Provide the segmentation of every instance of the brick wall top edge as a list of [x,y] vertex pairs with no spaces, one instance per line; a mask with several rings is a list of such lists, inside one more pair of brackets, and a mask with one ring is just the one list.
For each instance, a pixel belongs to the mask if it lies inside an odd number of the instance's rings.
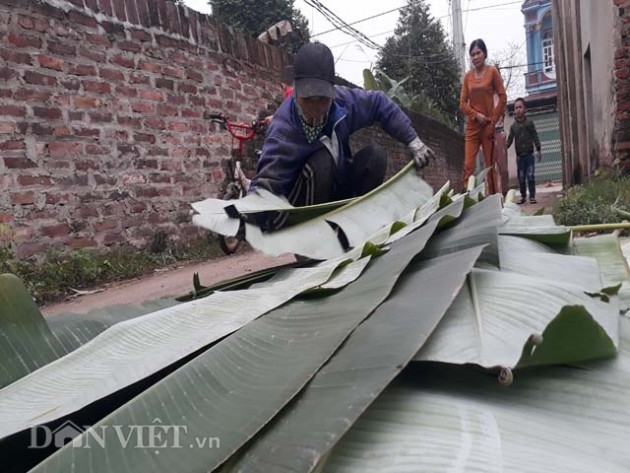
[[[165,35],[188,42],[189,44],[233,56],[238,59],[243,59],[262,67],[274,69],[274,65],[264,60],[267,55],[258,54],[251,49],[253,41],[247,35],[228,26],[220,24],[209,15],[194,11],[187,7],[175,4],[172,0],[38,0],[38,2],[65,12],[78,11],[94,18],[100,23],[107,22],[121,24],[127,29],[140,29],[160,35]],[[291,62],[288,53],[274,46],[261,43],[254,46],[269,50],[269,56],[280,57],[283,65]],[[16,7],[16,0],[0,0],[0,4]],[[22,6],[27,7],[30,2],[24,1]]]

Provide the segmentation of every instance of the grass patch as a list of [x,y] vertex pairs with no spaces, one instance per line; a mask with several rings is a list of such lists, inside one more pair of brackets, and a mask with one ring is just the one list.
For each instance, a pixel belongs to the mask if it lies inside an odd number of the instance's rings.
[[563,199],[557,201],[553,209],[553,215],[556,222],[560,224],[570,226],[609,223],[617,223],[630,220],[630,177],[626,176],[615,177],[607,174],[592,178],[587,184],[571,188]]
[[39,304],[58,301],[73,293],[72,289],[84,289],[106,283],[131,279],[150,273],[156,269],[168,267],[183,262],[192,262],[210,259],[222,254],[216,238],[203,236],[183,244],[175,244],[168,241],[153,243],[143,250],[130,247],[117,248],[105,254],[89,250],[75,250],[70,252],[48,251],[40,261],[34,262],[12,259],[8,248],[0,248],[0,273],[12,273],[21,278],[35,299]]

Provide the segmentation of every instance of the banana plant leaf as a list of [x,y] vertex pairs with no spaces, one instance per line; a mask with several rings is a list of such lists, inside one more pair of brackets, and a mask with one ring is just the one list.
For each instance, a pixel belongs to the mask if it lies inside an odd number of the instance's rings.
[[431,188],[416,174],[412,163],[408,163],[400,172],[378,188],[354,200],[348,204],[314,219],[274,232],[264,233],[256,225],[246,224],[246,238],[253,248],[271,256],[292,253],[316,259],[325,259],[339,257],[344,250],[331,223],[342,230],[351,247],[362,246],[370,237],[385,227],[390,227],[394,221],[404,219],[410,212],[426,203],[433,195]]
[[[487,368],[516,368],[538,364],[568,363],[615,356],[618,345],[619,308],[616,301],[605,302],[587,295],[583,286],[574,285],[551,279],[545,279],[544,272],[537,276],[529,276],[512,272],[481,269],[475,269],[468,275],[468,283],[461,291],[438,328],[416,357],[415,361],[435,361],[458,364],[472,363]],[[568,272],[576,271],[584,262],[580,261],[575,267],[567,263],[564,268]],[[532,339],[542,336],[542,341],[532,346]],[[522,252],[523,261],[532,255]],[[565,331],[556,329],[561,326]]]
[[64,353],[64,349],[51,331],[29,292],[19,278],[10,274],[1,274],[0,280],[0,388],[8,385],[56,359]]
[[12,274],[0,275],[0,346],[0,354],[2,361],[0,365],[0,387],[4,387],[69,353],[86,343],[114,324],[158,310],[175,305],[176,300],[166,299],[138,304],[119,305],[101,309],[97,309],[84,314],[64,313],[46,318],[42,315],[22,282]]
[[251,213],[270,211],[290,210],[295,208],[284,198],[279,197],[263,189],[259,189],[256,193],[249,194],[241,199],[227,201],[221,199],[211,198],[190,204],[194,211],[198,213],[193,216],[193,223],[197,225],[217,233],[228,236],[236,236],[240,225],[240,220],[238,216],[228,215],[227,208],[234,207],[238,214]]
[[[313,265],[311,261],[297,261],[267,268],[250,273],[225,280],[209,286],[204,286],[200,289],[191,291],[188,293],[177,297],[176,300],[180,302],[187,302],[196,299],[205,297],[216,291],[220,290],[224,291],[240,289],[244,289],[257,282],[261,282],[270,278],[278,272],[287,268],[296,268]],[[193,276],[193,287],[194,285],[194,274]]]
[[571,232],[565,226],[559,226],[555,224],[552,217],[548,215],[542,216],[511,216],[498,228],[499,234],[520,236],[532,239],[547,244],[563,247],[569,245],[571,238]]
[[329,280],[319,287],[322,289],[334,290],[342,288],[359,278],[367,266],[371,259],[371,256],[366,256],[341,267],[337,270],[335,272]]
[[318,218],[273,232],[264,232],[256,225],[247,223],[245,227],[247,240],[254,249],[270,256],[279,256],[289,253],[296,254],[318,260],[323,260],[331,258],[337,258],[344,254],[344,250],[338,238],[337,233],[325,220]]
[[416,262],[410,266],[396,287],[393,297],[381,305],[350,337],[341,349],[313,379],[296,401],[284,411],[245,450],[240,460],[230,468],[229,472],[312,471],[322,458],[407,364],[429,336],[450,305],[481,252],[481,248],[473,248],[426,261]]
[[108,328],[118,323],[177,305],[177,300],[167,298],[154,301],[149,301],[139,304],[124,304],[95,309],[86,313],[63,313],[45,318],[47,323],[54,335],[64,348],[64,355],[76,349],[94,338]]
[[[424,225],[427,220],[435,215],[439,215],[443,216],[450,215],[446,209],[440,209],[441,202],[445,194],[449,188],[449,183],[446,183],[440,190],[418,209],[414,209],[405,217],[391,227],[391,232],[387,239],[386,243],[392,243],[400,239]],[[458,217],[460,215],[454,210],[450,213]],[[396,225],[400,222],[400,226]]]
[[531,239],[507,235],[499,235],[498,238],[500,252],[500,256],[514,252],[522,252],[539,253],[556,254],[556,251],[552,248],[544,244]]
[[630,308],[630,272],[627,261],[624,256],[621,250],[619,241],[617,237],[613,235],[600,235],[600,236],[585,238],[578,238],[573,240],[575,253],[579,255],[594,257],[598,261],[602,279],[605,286],[612,286],[622,283],[619,293],[620,310],[623,312],[628,312]]
[[420,207],[431,199],[433,192],[430,186],[417,175],[413,163],[409,163],[399,174],[378,188],[335,211],[326,214],[323,218],[338,225],[344,232],[351,247],[360,245],[380,229],[402,218],[414,209]]
[[[501,205],[499,196],[494,195],[485,199],[481,202],[471,207],[449,228],[441,231],[438,238],[433,238],[421,256],[426,259],[472,247],[485,245],[480,261],[499,267],[500,262],[498,245],[497,226],[501,218]],[[457,201],[451,206],[460,206]]]
[[332,261],[310,268],[292,269],[292,275],[272,286],[257,290],[251,289],[239,291],[217,292],[206,298],[184,303],[114,325],[75,351],[44,366],[0,391],[0,439],[31,427],[59,419],[149,376],[240,328],[261,315],[285,303],[300,293],[325,283],[341,261]]
[[580,287],[586,292],[598,292],[605,287],[609,287],[607,283],[602,283],[597,262],[594,258],[587,257],[571,256],[552,253],[521,251],[507,251],[501,247],[500,242],[501,269],[507,272],[517,273],[537,278],[542,281],[549,280],[563,282]]
[[376,400],[334,450],[320,471],[331,473],[400,473],[412,471],[450,471],[496,473],[506,472],[525,473],[591,473],[597,471],[612,473],[627,472],[630,459],[627,440],[630,433],[630,320],[621,318],[621,352],[617,359],[586,364],[579,369],[568,367],[550,367],[533,369],[520,372],[510,387],[500,386],[494,378],[471,368],[429,363],[414,364]]
[[[271,420],[307,383],[335,352],[355,328],[388,296],[399,276],[416,254],[421,251],[436,227],[431,223],[392,245],[391,250],[377,259],[379,264],[371,264],[360,279],[330,297],[292,302],[251,323],[178,369],[103,420],[104,425],[119,425],[124,429],[134,425],[150,425],[157,417],[165,425],[187,425],[187,430],[182,436],[183,445],[192,445],[193,439],[211,435],[220,439],[220,444],[211,449],[167,448],[163,449],[123,448],[113,430],[104,430],[105,449],[97,445],[89,449],[77,449],[68,444],[35,468],[33,472],[56,471],[146,471],[151,472],[172,471],[185,465],[186,471],[212,471],[229,458]],[[91,432],[99,432],[100,422],[78,438],[87,438]]]

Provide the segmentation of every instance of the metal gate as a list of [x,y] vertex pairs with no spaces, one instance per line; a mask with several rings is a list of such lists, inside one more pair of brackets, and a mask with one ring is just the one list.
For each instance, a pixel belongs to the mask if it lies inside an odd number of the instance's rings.
[[552,181],[562,181],[562,158],[559,125],[559,116],[557,111],[547,111],[535,112],[528,112],[528,117],[534,121],[541,142],[542,152],[542,160],[540,163],[536,162],[536,167],[535,174],[537,183]]

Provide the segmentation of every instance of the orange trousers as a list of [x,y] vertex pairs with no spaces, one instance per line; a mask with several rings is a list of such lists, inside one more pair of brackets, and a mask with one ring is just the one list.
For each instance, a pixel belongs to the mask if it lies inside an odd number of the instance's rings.
[[487,190],[488,195],[493,194],[499,191],[497,187],[497,178],[493,156],[494,134],[494,125],[490,124],[484,127],[471,123],[466,125],[465,138],[465,154],[463,184],[464,191],[467,187],[469,177],[474,174],[476,165],[476,158],[480,147],[482,148],[484,159],[484,168],[490,167],[491,169],[486,178]]

